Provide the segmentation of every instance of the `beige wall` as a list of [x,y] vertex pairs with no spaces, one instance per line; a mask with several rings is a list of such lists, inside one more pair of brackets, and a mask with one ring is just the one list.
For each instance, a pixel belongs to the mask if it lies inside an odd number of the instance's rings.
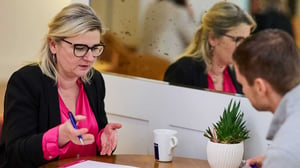
[[23,64],[35,58],[41,46],[41,41],[43,37],[47,30],[47,24],[50,19],[64,6],[70,3],[70,0],[25,0],[27,1],[19,0],[0,0],[0,18],[1,22],[0,31],[0,72],[0,81],[7,80],[13,71],[14,71],[18,68]]

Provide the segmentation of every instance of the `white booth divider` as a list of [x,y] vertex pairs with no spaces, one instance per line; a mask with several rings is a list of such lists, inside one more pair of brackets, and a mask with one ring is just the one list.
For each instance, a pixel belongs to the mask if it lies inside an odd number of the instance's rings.
[[247,123],[247,128],[250,129],[250,139],[245,141],[245,152],[244,157],[247,158],[263,154],[267,147],[269,142],[265,138],[272,116],[270,112],[259,112],[254,109],[247,98],[242,96],[225,94],[195,89],[169,85],[165,82],[133,77],[126,77],[109,73],[103,73],[106,89],[105,108],[108,114],[109,122],[119,122],[124,126],[118,132],[118,144],[116,154],[154,154],[153,143],[153,130],[157,128],[164,128],[178,130],[179,145],[174,149],[174,155],[176,156],[206,159],[206,146],[208,139],[202,135],[205,130],[218,120],[223,111],[228,105],[231,99],[241,101],[241,109],[245,114],[245,119]]

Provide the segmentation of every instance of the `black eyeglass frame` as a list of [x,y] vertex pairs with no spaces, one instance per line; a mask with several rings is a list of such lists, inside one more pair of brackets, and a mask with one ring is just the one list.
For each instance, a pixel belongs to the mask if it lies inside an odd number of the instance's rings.
[[[100,56],[103,52],[105,48],[105,44],[102,42],[91,47],[87,46],[89,45],[83,44],[74,44],[71,42],[64,39],[61,39],[61,41],[63,41],[71,45],[73,45],[73,55],[77,57],[84,57],[90,49],[93,53],[93,49],[95,49],[97,47],[101,46],[103,47],[101,51],[100,51],[98,55],[94,55],[92,56],[96,57]],[[77,46],[82,47],[86,47],[87,49],[83,55],[78,56],[76,53],[76,47],[79,47]]]
[[235,42],[235,43],[237,47],[238,43],[240,43],[247,38],[240,36],[234,36],[226,34],[224,34],[222,35],[231,39],[231,40]]

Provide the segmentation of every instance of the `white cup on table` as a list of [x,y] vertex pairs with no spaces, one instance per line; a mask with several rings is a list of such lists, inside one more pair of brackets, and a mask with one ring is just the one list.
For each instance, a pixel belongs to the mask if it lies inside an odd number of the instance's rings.
[[154,146],[154,151],[155,159],[158,161],[164,162],[168,162],[172,161],[174,148],[177,146],[178,142],[178,140],[176,136],[175,136],[177,133],[177,131],[169,129],[155,129],[154,131],[153,129],[154,137],[154,142],[153,140]]

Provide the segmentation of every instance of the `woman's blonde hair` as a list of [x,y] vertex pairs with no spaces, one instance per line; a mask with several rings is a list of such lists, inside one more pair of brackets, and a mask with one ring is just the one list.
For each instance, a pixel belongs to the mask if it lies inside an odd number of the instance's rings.
[[205,64],[210,64],[212,60],[211,47],[208,41],[208,36],[210,32],[213,32],[217,37],[225,34],[233,28],[243,23],[251,26],[251,32],[256,28],[256,24],[253,18],[245,11],[235,4],[230,2],[218,2],[211,7],[202,17],[202,22],[195,33],[193,41],[189,45],[183,54],[180,55],[180,57],[185,56],[192,56],[197,58],[202,59],[207,63]]
[[[43,73],[57,82],[58,74],[56,68],[56,56],[51,52],[49,47],[49,43],[48,43],[50,39],[58,42],[65,38],[77,36],[86,32],[95,30],[99,30],[100,34],[104,33],[103,32],[102,24],[93,9],[86,5],[79,3],[73,3],[64,8],[49,22],[48,26],[49,30],[44,39],[43,45],[41,50],[40,55],[39,65]],[[93,69],[91,69],[86,75],[81,78],[83,82],[89,82],[93,74]]]

